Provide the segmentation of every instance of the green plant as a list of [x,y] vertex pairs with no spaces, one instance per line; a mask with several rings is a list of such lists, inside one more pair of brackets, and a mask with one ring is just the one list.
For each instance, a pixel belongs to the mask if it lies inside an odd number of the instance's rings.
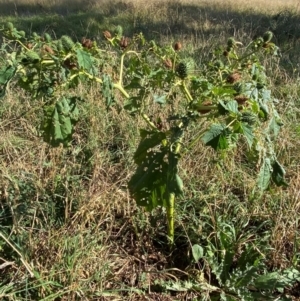
[[[299,281],[299,271],[293,267],[280,271],[269,272],[267,268],[265,258],[268,253],[268,248],[266,243],[262,240],[258,241],[252,240],[253,234],[245,229],[236,227],[232,224],[226,223],[222,221],[222,216],[217,218],[215,227],[217,227],[216,232],[208,242],[207,246],[199,252],[193,252],[193,257],[196,263],[201,260],[208,264],[211,273],[216,279],[216,283],[213,284],[220,289],[213,292],[211,300],[274,300],[274,298],[282,298],[279,300],[291,300],[286,293],[286,289],[291,288]],[[199,245],[194,245],[192,250],[199,250]]]
[[[173,47],[160,47],[153,41],[147,42],[141,33],[130,38],[123,35],[122,27],[117,27],[114,36],[108,31],[103,32],[109,44],[100,48],[96,42],[84,41],[75,43],[66,35],[55,41],[48,35],[44,37],[34,34],[27,38],[9,23],[0,30],[6,39],[1,51],[4,57],[0,71],[1,97],[5,96],[6,90],[13,85],[25,89],[35,98],[42,98],[44,115],[40,130],[45,141],[53,146],[62,145],[66,147],[72,145],[72,135],[79,117],[78,103],[84,100],[76,94],[75,89],[81,81],[87,84],[96,83],[100,85],[107,110],[114,106],[120,112],[124,109],[136,119],[141,117],[145,124],[140,130],[141,139],[133,157],[137,167],[128,184],[129,191],[139,206],[151,210],[158,206],[166,207],[168,224],[168,235],[171,246],[174,242],[174,219],[175,201],[183,192],[183,183],[179,175],[180,159],[186,154],[201,140],[206,145],[222,153],[237,146],[247,154],[247,164],[251,164],[258,175],[257,185],[259,192],[267,189],[271,181],[278,185],[286,185],[284,178],[285,171],[277,159],[273,144],[282,124],[276,109],[276,103],[268,87],[268,81],[262,61],[263,55],[278,55],[278,47],[269,41],[272,36],[269,32],[262,38],[257,38],[246,47],[231,37],[225,46],[218,49],[212,55],[211,62],[197,66],[193,59],[182,55],[178,43]],[[187,140],[185,136],[192,124],[197,128],[197,133]],[[239,142],[240,138],[247,144],[247,151],[243,143]]]

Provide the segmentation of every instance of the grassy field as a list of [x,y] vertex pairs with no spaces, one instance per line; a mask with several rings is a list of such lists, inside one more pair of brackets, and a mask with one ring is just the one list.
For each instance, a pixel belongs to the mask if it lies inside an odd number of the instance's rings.
[[[225,43],[231,35],[245,44],[270,29],[274,34],[274,41],[281,48],[282,57],[275,63],[266,59],[264,63],[268,69],[269,85],[278,100],[278,109],[285,122],[279,136],[276,151],[287,172],[288,188],[271,187],[262,197],[252,197],[256,180],[241,164],[242,159],[239,152],[220,160],[219,156],[200,142],[183,160],[180,171],[185,184],[185,194],[177,204],[175,248],[170,252],[166,237],[165,211],[158,209],[148,214],[128,196],[127,183],[135,167],[132,157],[139,140],[139,128],[142,123],[114,110],[107,112],[98,86],[80,86],[77,92],[88,100],[81,104],[82,117],[77,125],[72,148],[52,148],[41,141],[38,130],[41,119],[38,100],[33,100],[23,91],[10,89],[0,105],[0,300],[6,300],[203,300],[300,300],[300,228],[299,224],[300,204],[300,99],[299,77],[300,67],[300,2],[295,0],[278,1],[137,1],[42,1],[0,1],[0,24],[10,21],[28,34],[35,32],[42,34],[47,32],[56,37],[66,34],[79,41],[85,36],[100,43],[104,42],[103,31],[121,24],[127,37],[142,31],[147,39],[154,39],[163,46],[180,40],[184,46],[182,52],[194,57],[196,63],[207,62],[214,48]],[[278,272],[278,282],[273,278],[262,287],[266,289],[264,299],[240,299],[238,290],[254,291],[253,283],[229,288],[234,279],[242,278],[250,266],[239,267],[241,255],[249,247],[256,254],[261,273]],[[220,284],[217,263],[227,251],[233,252],[234,260],[228,279]],[[194,263],[191,247],[200,244],[211,258]],[[281,284],[280,279],[290,271],[297,280],[291,286]],[[225,251],[219,244],[223,234],[229,243]],[[236,292],[221,299],[221,295],[229,290]]]

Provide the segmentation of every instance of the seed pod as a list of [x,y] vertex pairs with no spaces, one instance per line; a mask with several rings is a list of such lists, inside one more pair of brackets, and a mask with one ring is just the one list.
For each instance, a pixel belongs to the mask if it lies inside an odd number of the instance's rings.
[[57,43],[57,50],[59,51],[63,51],[63,46],[61,40],[58,40]]
[[225,51],[224,49],[223,54],[225,57],[228,57],[229,53],[226,49]]
[[119,25],[115,28],[114,33],[115,35],[119,37],[121,37],[123,34],[123,30],[122,26]]
[[11,31],[12,29],[13,31],[14,27],[13,23],[9,22],[6,23],[6,28]]
[[186,63],[182,62],[181,62],[177,65],[176,70],[176,72],[178,76],[182,79],[186,78],[188,75],[188,71]]
[[25,31],[21,30],[22,31],[19,31],[20,36],[23,38],[25,38],[26,34]]
[[270,42],[266,42],[268,43],[265,43],[261,46],[265,49],[274,49],[275,44]]
[[157,46],[154,40],[150,40],[149,44],[150,48],[149,50],[152,51],[156,51],[157,50]]
[[76,68],[77,67],[76,63],[72,62],[69,58],[67,59],[63,62],[64,67],[65,67],[70,70],[72,70]]
[[33,31],[32,36],[35,40],[39,40],[40,38],[40,37],[35,31],[34,33]]
[[46,53],[48,53],[52,55],[54,55],[54,51],[50,46],[46,45],[45,46],[44,44],[43,49]]
[[173,47],[175,51],[179,51],[182,47],[182,44],[180,42],[176,42]]
[[112,37],[110,32],[106,30],[107,31],[103,31],[103,34],[106,39],[111,39]]
[[41,59],[38,53],[37,53],[33,51],[30,50],[25,53],[25,57],[20,61],[24,64],[35,64],[39,63]]
[[33,48],[33,44],[32,43],[28,43],[24,45],[29,49],[32,49]]
[[241,77],[240,73],[236,72],[235,72],[231,74],[227,77],[227,82],[232,84],[238,82],[241,78]]
[[236,42],[234,38],[232,37],[230,37],[227,42],[227,46],[230,48],[233,48],[235,46]]
[[93,45],[93,43],[90,39],[86,39],[85,36],[82,40],[82,46],[88,49],[91,49]]
[[173,65],[171,59],[165,59],[164,62],[165,67],[168,67],[166,68],[171,69]]
[[50,35],[51,34],[45,33],[44,36],[44,38],[47,43],[51,43],[52,39]]
[[123,36],[120,41],[119,44],[121,47],[122,48],[124,49],[127,48],[127,47],[129,43],[129,38]]
[[224,65],[222,61],[220,60],[218,60],[214,62],[214,66],[218,69],[223,69],[224,67]]
[[[208,100],[206,100],[201,103],[201,108],[199,108],[197,109],[198,113],[203,114],[205,114],[211,111],[213,109],[209,106],[212,106],[212,101]],[[205,108],[206,107],[208,108]]]
[[179,63],[176,67],[176,70],[175,70],[178,77],[181,77],[179,78],[184,79],[193,71],[194,67],[194,61],[190,58],[186,58],[186,59],[180,62]]
[[233,84],[233,88],[236,92],[236,95],[239,95],[244,93],[246,89],[246,86],[244,82],[239,82],[241,81],[237,82]]
[[233,47],[227,46],[226,50],[229,54],[232,50],[233,52]]
[[250,99],[246,96],[241,94],[234,97],[234,98],[237,102],[240,106],[241,105],[245,104],[246,101]]
[[273,33],[270,31],[268,31],[264,33],[263,37],[263,41],[266,43],[270,42],[273,37]]
[[249,112],[245,111],[247,112],[243,112],[241,117],[241,121],[250,125],[254,125],[255,124],[257,120],[257,116],[252,113],[253,112]]
[[61,37],[61,42],[63,47],[63,51],[64,50],[67,52],[71,50],[73,48],[74,44],[74,43],[70,37],[66,35],[65,35]]

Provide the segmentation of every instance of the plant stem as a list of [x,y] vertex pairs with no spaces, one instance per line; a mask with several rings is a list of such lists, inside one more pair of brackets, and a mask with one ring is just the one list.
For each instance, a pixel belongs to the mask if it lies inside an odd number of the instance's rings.
[[191,95],[186,86],[185,82],[183,80],[182,85],[184,93],[186,96],[189,102],[193,101],[193,99]]
[[155,125],[145,113],[142,113],[141,115],[142,117],[150,127],[154,130],[158,130],[156,126]]
[[119,80],[118,84],[121,86],[122,86],[123,78],[124,61],[124,58],[126,54],[134,54],[138,56],[138,54],[134,51],[128,51],[124,53],[123,53],[121,57],[120,70],[119,76]]
[[167,214],[168,232],[169,244],[171,247],[174,243],[174,217],[175,199],[175,195],[174,193],[170,193],[167,202],[167,206],[166,211],[167,209]]

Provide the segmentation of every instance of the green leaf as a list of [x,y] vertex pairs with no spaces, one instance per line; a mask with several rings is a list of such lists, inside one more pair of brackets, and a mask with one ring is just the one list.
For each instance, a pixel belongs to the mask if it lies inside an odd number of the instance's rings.
[[166,103],[166,95],[153,95],[154,101],[156,103],[161,104],[161,105]]
[[131,195],[136,201],[137,205],[145,207],[149,211],[158,206],[167,206],[166,202],[167,184],[166,176],[168,172],[168,164],[163,160],[167,152],[158,152],[150,151],[143,159],[142,163],[138,167],[128,183],[128,188]]
[[115,98],[113,88],[113,83],[111,78],[110,75],[106,74],[103,74],[102,77],[102,89],[101,91],[103,96],[105,100],[106,108],[107,110],[112,106],[115,104]]
[[196,262],[200,261],[198,260],[202,258],[204,254],[204,250],[203,249],[200,245],[196,244],[192,246],[192,254],[195,261]]
[[206,144],[204,145],[210,146],[214,149],[217,150],[224,149],[228,148],[229,145],[228,140],[228,134],[230,133],[226,126],[221,124],[213,124],[210,128],[204,135],[201,140]]
[[254,136],[252,127],[251,126],[247,124],[242,122],[243,123],[240,123],[241,128],[242,132],[243,133],[246,140],[249,146],[249,148],[251,148],[254,140]]
[[230,112],[236,114],[240,113],[239,112],[238,109],[238,105],[237,101],[233,100],[231,101],[229,101],[226,105],[226,109]]
[[282,122],[279,117],[277,113],[276,116],[273,116],[270,121],[268,131],[269,129],[269,133],[273,135],[275,137],[277,137],[282,126],[283,125]]
[[213,95],[214,94],[218,96],[228,96],[233,95],[237,92],[232,88],[224,87],[216,87],[212,88]]
[[276,290],[283,293],[284,289],[289,287],[293,285],[296,281],[297,280],[292,280],[276,271],[277,272],[273,272],[263,275],[259,276],[256,280],[255,278],[254,284],[257,289],[268,290]]
[[16,69],[14,66],[10,65],[8,66],[3,66],[0,70],[0,84],[4,85],[15,75]]
[[220,114],[223,115],[227,113],[233,113],[235,115],[239,114],[238,108],[238,104],[237,101],[233,100],[229,101],[230,102],[225,102],[221,100],[220,100],[218,105],[218,109]]
[[267,189],[270,183],[270,181],[272,173],[272,169],[271,162],[269,158],[265,158],[261,167],[259,173],[257,181],[257,185],[261,191],[263,191]]
[[148,150],[160,144],[162,140],[166,138],[166,137],[165,133],[161,132],[148,132],[147,136],[146,136],[141,140],[137,149],[134,155],[134,160],[136,164],[141,164],[147,155]]
[[266,120],[268,119],[269,113],[269,109],[267,105],[268,104],[266,104],[261,101],[259,102],[260,112],[261,117],[265,119]]
[[14,76],[16,72],[16,68],[15,67],[10,65],[11,66],[3,66],[0,70],[0,98],[4,97],[6,92],[7,85],[10,80]]
[[93,69],[93,60],[90,54],[84,50],[80,49],[77,49],[76,52],[78,64],[79,68],[82,69],[87,70],[85,71],[91,72]]
[[273,170],[272,173],[272,179],[277,186],[288,186],[288,185],[284,178],[285,174],[285,171],[281,164],[276,160],[275,161],[272,165]]
[[178,174],[176,174],[175,179],[176,183],[176,187],[174,191],[176,193],[182,194],[183,192],[183,186],[184,188],[183,182],[181,178]]
[[44,109],[44,119],[42,125],[43,135],[44,141],[48,143],[53,146],[58,146],[61,144],[68,146],[72,139],[73,127],[78,120],[78,115],[77,100],[76,96],[69,99],[64,97],[58,101],[57,101],[55,105],[46,106]]
[[134,89],[138,89],[143,88],[141,84],[141,79],[142,81],[141,77],[137,76],[133,77],[130,83],[126,86],[125,87],[126,90]]

